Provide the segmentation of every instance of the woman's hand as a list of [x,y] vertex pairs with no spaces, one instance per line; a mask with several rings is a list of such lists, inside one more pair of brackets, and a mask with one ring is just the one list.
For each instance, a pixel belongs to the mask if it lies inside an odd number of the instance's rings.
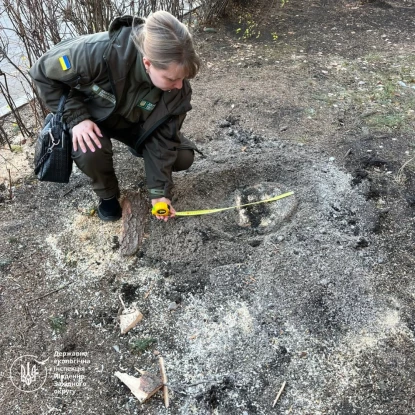
[[163,220],[166,222],[168,221],[169,217],[174,217],[176,212],[174,208],[171,205],[171,201],[168,199],[164,197],[160,198],[154,199],[151,200],[153,207],[156,203],[161,202],[165,202],[169,206],[169,210],[170,212],[169,216],[155,215],[157,219],[162,220]]
[[72,130],[72,139],[74,152],[78,150],[78,145],[83,153],[87,153],[87,146],[91,152],[95,152],[95,145],[97,148],[101,148],[101,144],[99,139],[102,135],[100,130],[98,126],[91,120],[87,119],[74,126]]

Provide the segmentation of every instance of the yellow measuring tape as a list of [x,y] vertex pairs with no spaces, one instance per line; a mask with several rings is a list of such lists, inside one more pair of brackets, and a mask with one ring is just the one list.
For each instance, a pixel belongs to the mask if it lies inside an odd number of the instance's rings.
[[[268,199],[244,204],[240,205],[223,208],[210,209],[204,210],[184,211],[180,212],[176,212],[175,216],[191,216],[209,214],[215,213],[228,210],[259,204],[264,203],[271,202],[285,198],[294,194],[294,192],[288,192]],[[158,202],[153,206],[152,211],[152,215],[169,216],[170,212],[168,204],[164,202]]]

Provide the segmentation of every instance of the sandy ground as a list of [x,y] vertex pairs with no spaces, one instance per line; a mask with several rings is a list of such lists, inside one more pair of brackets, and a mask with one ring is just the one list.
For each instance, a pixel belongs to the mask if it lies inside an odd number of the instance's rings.
[[[3,177],[0,206],[0,324],[0,403],[4,414],[342,414],[384,414],[409,415],[415,412],[414,178],[415,174],[413,130],[415,125],[414,4],[408,1],[358,3],[338,1],[309,2],[291,0],[282,8],[274,4],[243,12],[235,9],[215,32],[198,32],[196,39],[205,67],[193,84],[193,108],[183,130],[204,153],[188,171],[176,174],[174,205],[177,211],[233,206],[292,191],[294,195],[272,203],[161,223],[149,217],[143,244],[134,256],[120,255],[121,223],[103,224],[94,213],[97,203],[87,178],[75,170],[68,185],[41,183],[22,164],[20,177],[10,166],[18,156],[9,157],[13,196],[10,200],[8,176]],[[139,377],[139,369],[159,374],[158,355],[165,359],[171,396],[171,407],[165,410],[160,392],[142,405],[113,374],[118,371]],[[142,163],[116,143],[116,166],[123,196],[145,192],[145,177]],[[120,296],[126,305],[136,304],[145,317],[126,335],[119,335]],[[21,378],[21,366],[39,371],[25,385]],[[22,145],[21,159],[30,167],[31,142]],[[274,408],[272,404],[283,383],[285,387]]]

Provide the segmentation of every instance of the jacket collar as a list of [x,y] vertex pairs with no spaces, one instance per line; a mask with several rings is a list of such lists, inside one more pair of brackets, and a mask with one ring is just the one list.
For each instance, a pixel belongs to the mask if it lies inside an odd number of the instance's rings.
[[121,29],[123,27],[130,27],[140,25],[145,23],[145,19],[141,18],[142,17],[127,15],[123,15],[125,16],[118,17],[113,20],[110,24],[108,31],[110,37],[115,33]]

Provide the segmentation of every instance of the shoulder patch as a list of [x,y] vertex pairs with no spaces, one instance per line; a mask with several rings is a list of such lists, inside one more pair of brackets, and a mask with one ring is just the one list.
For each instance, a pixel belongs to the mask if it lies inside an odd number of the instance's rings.
[[66,55],[59,57],[59,61],[63,70],[65,71],[71,69],[71,64],[67,55]]
[[51,52],[47,58],[44,63],[45,74],[48,78],[64,82],[73,78],[76,73],[75,62],[71,62],[69,53],[61,53],[66,51],[61,50],[57,53],[52,49]]

